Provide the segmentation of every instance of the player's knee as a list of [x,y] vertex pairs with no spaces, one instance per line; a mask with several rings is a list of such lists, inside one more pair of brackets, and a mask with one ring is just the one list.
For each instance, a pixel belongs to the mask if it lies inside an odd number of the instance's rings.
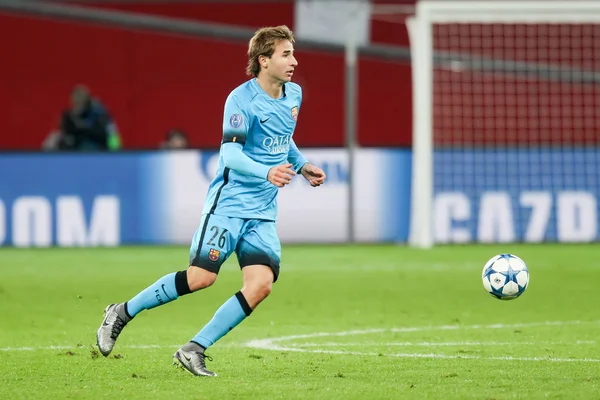
[[190,266],[187,271],[187,278],[189,287],[192,292],[206,288],[212,285],[216,280],[217,274],[204,269],[199,267]]
[[260,299],[264,299],[271,293],[272,289],[272,277],[256,277],[245,284],[248,290],[253,293],[256,298]]
[[257,295],[257,297],[264,299],[265,298],[271,293],[272,289],[272,280],[261,282],[260,282],[257,287],[256,291]]

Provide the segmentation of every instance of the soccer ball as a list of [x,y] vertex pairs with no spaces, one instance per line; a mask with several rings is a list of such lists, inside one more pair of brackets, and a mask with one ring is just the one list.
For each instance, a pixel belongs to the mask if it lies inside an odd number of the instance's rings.
[[483,286],[494,297],[501,300],[512,300],[522,295],[528,286],[529,280],[529,271],[524,261],[515,255],[509,254],[500,254],[493,257],[487,262],[483,268],[482,274]]

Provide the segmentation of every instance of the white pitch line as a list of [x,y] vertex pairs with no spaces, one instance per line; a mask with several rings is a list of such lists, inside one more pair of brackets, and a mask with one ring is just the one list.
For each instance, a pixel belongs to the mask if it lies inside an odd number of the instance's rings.
[[404,346],[409,347],[413,346],[418,347],[435,347],[472,346],[489,346],[494,345],[498,346],[507,345],[515,346],[522,345],[571,345],[596,344],[596,341],[553,342],[551,341],[529,342],[511,342],[507,341],[503,342],[495,341],[490,341],[488,342],[390,342],[386,343],[374,342],[335,342],[313,343],[299,343],[289,344],[289,346],[302,348],[303,347],[340,347],[349,346],[347,347],[362,346],[364,347],[369,346]]
[[371,352],[339,351],[335,350],[311,350],[299,348],[276,346],[267,350],[272,350],[292,352],[302,352],[324,354],[351,355],[368,356],[400,357],[401,358],[422,358],[445,359],[475,359],[488,360],[511,361],[539,361],[562,362],[583,362],[600,363],[600,359],[586,358],[566,358],[544,357],[516,357],[510,356],[494,357],[470,355],[450,355],[431,353],[426,354],[418,353],[406,353],[386,354]]
[[[57,345],[55,346],[29,347],[10,347],[0,348],[0,352],[36,351],[59,350],[88,349],[89,349],[91,345],[86,345],[82,346],[78,345]],[[150,349],[177,348],[181,347],[181,343],[180,345],[125,345],[119,346],[119,348],[142,349]]]
[[310,339],[320,337],[333,337],[390,332],[397,333],[403,333],[429,331],[448,330],[479,329],[509,329],[548,326],[559,326],[589,324],[598,324],[600,321],[545,321],[543,322],[528,323],[506,324],[474,325],[464,326],[458,325],[424,326],[418,327],[407,327],[386,329],[382,328],[375,329],[355,330],[336,332],[321,332],[305,334],[285,336],[274,338],[252,340],[246,343],[246,347],[252,347],[261,348],[263,343],[270,344],[274,342],[278,342],[302,339]]
[[[379,356],[381,353],[371,353],[328,350],[312,350],[295,347],[285,347],[274,344],[278,342],[301,339],[309,339],[321,337],[341,337],[355,335],[362,335],[389,332],[400,333],[442,330],[475,329],[508,329],[547,326],[560,326],[586,324],[599,324],[600,321],[546,321],[546,322],[512,324],[472,325],[466,326],[452,325],[395,328],[389,329],[380,328],[374,329],[354,330],[338,332],[322,332],[307,334],[286,336],[275,338],[255,340],[240,344],[241,346],[259,349],[270,350],[339,354],[372,355]],[[0,352],[38,351],[59,350],[88,349],[91,345],[55,345],[35,347],[8,347],[0,348]],[[556,361],[577,361],[596,362],[600,361],[595,359],[562,359],[540,358],[495,357],[485,357],[485,359],[499,360]],[[399,357],[426,358],[480,358],[477,356],[469,356],[465,355],[455,356],[439,354],[386,354],[386,356]],[[154,349],[177,348],[181,345],[162,345],[151,344],[147,345],[120,345],[119,348],[142,349]],[[591,344],[595,341],[577,341],[576,344]],[[448,344],[431,342],[430,346],[443,346]],[[307,343],[305,347],[315,347],[324,345]],[[481,345],[489,344],[494,342],[481,342]],[[367,343],[356,343],[356,345],[363,346]],[[334,343],[341,346],[350,344]],[[530,342],[535,345],[542,342]],[[298,346],[298,344],[291,344],[288,346]],[[418,344],[425,347],[426,343]],[[466,345],[465,342],[459,345]],[[515,344],[509,342],[505,344]],[[232,347],[227,345],[222,347]]]
[[0,351],[6,352],[17,351],[25,351],[48,350],[61,350],[74,349],[78,348],[77,346],[69,345],[55,345],[57,346],[35,347],[10,347],[0,348]]
[[429,354],[411,353],[385,354],[378,353],[335,350],[311,349],[303,348],[293,344],[283,346],[276,343],[300,339],[310,339],[320,337],[336,337],[389,332],[400,333],[442,330],[483,329],[509,329],[548,326],[558,326],[588,324],[598,324],[600,321],[547,321],[543,322],[510,324],[473,325],[466,326],[454,325],[411,327],[384,329],[374,329],[333,332],[328,333],[324,332],[309,334],[286,336],[275,338],[251,340],[245,344],[247,347],[265,350],[288,352],[300,352],[326,354],[373,356],[381,356],[411,358],[465,359],[476,359],[509,361],[540,361],[563,362],[600,362],[600,359],[588,358],[579,359],[569,358],[539,357],[514,357],[510,356],[496,357],[488,357],[473,355],[451,355],[428,353]]

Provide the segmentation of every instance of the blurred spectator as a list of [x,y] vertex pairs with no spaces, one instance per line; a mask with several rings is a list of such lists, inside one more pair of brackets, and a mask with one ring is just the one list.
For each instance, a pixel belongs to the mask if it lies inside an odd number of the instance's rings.
[[117,150],[121,148],[120,136],[116,126],[107,110],[98,100],[92,97],[88,88],[82,85],[76,85],[71,93],[71,108],[63,112],[60,123],[60,130],[49,135],[41,147],[47,150],[68,150],[91,151],[106,151]]
[[166,141],[162,142],[160,148],[170,150],[183,149],[187,149],[189,145],[188,139],[186,134],[182,131],[177,129],[173,129],[168,132],[166,136]]

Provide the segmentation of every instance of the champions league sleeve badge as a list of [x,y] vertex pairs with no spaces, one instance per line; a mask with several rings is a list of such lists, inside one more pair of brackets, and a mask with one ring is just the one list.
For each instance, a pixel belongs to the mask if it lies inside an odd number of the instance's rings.
[[240,128],[243,124],[244,120],[243,116],[240,114],[232,114],[229,121],[232,128],[236,129]]

